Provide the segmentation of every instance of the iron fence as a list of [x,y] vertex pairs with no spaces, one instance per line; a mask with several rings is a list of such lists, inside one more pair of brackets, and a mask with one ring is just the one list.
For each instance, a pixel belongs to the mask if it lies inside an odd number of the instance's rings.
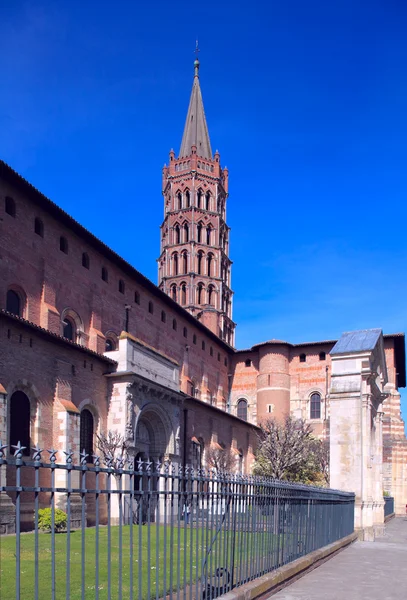
[[385,518],[390,515],[394,514],[394,498],[389,496],[384,496],[384,516]]
[[[34,448],[32,457],[25,457],[20,446],[16,447],[14,458],[6,457],[5,447],[0,445],[0,468],[3,484],[0,488],[3,502],[7,493],[15,505],[15,534],[3,536],[0,550],[2,587],[1,600],[22,599],[26,600],[127,599],[213,599],[230,590],[351,533],[354,525],[354,494],[316,488],[258,477],[215,472],[203,469],[183,468],[176,464],[128,460],[108,461],[105,467],[95,455],[89,465],[87,455],[81,452],[79,464],[74,464],[73,452],[67,452],[65,464],[57,463],[57,451],[44,451]],[[41,533],[40,508],[50,507],[50,533]],[[62,533],[57,533],[58,509],[66,511],[66,527]],[[22,530],[31,528],[33,532],[24,534]]]

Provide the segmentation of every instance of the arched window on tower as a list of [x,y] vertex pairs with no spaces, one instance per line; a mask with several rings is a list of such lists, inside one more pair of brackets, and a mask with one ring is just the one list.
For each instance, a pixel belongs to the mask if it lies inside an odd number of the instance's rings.
[[178,224],[174,226],[175,239],[175,243],[178,244],[181,242],[180,228]]
[[209,253],[207,257],[207,274],[209,277],[213,274],[211,272],[212,270],[213,254]]
[[210,224],[207,228],[206,233],[206,241],[207,245],[210,245],[211,243],[212,234],[211,236],[212,230]]
[[197,257],[197,268],[198,274],[202,274],[202,267],[203,255],[203,251],[199,251]]
[[182,193],[180,192],[178,192],[177,197],[178,205],[178,209],[182,209]]
[[184,242],[188,242],[189,240],[189,227],[188,223],[185,223],[184,226]]
[[189,208],[191,204],[191,198],[189,190],[187,190],[185,194],[186,198],[186,206]]
[[237,416],[241,419],[245,421],[247,421],[247,401],[244,399],[239,399],[237,403]]
[[71,341],[75,342],[76,340],[76,326],[73,319],[69,317],[66,317],[63,322],[63,337]]
[[210,210],[210,194],[208,191],[205,196],[205,202],[206,210]]
[[202,239],[202,223],[198,223],[197,228],[197,242],[200,243],[201,243]]
[[173,261],[173,275],[178,275],[178,255],[176,252],[172,255]]
[[94,419],[92,414],[90,410],[85,408],[82,411],[80,415],[80,452],[84,451],[88,455],[87,460],[88,464],[93,462],[94,444]]
[[213,285],[209,285],[208,290],[208,304],[211,305],[215,306],[215,289]]
[[197,207],[200,208],[202,207],[202,197],[203,195],[202,190],[199,189],[197,193]]
[[24,455],[29,456],[31,447],[30,432],[30,401],[24,392],[20,391],[17,391],[12,394],[10,401],[10,452],[14,453],[14,448],[11,446],[16,446],[19,442],[26,448],[23,452]]
[[176,286],[174,283],[171,287],[171,296],[174,301],[177,301],[177,291]]
[[187,303],[187,292],[186,283],[183,282],[181,285],[181,303],[184,307]]
[[314,393],[311,395],[310,402],[310,419],[320,419],[321,417],[321,397],[319,393]]
[[17,316],[23,316],[23,309],[24,303],[22,298],[20,294],[16,291],[12,289],[8,289],[6,297],[6,311],[7,311]]
[[199,283],[197,289],[197,302],[199,305],[203,304],[204,290],[203,284],[201,283]]
[[188,270],[188,258],[187,253],[185,250],[182,254],[182,259],[183,273],[186,274],[187,274]]

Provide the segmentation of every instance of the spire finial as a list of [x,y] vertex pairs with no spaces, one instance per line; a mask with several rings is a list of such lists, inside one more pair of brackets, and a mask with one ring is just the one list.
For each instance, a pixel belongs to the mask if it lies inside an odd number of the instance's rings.
[[199,48],[198,44],[198,40],[196,40],[195,55],[196,57],[194,63],[194,69],[195,71],[194,76],[197,77],[199,76],[199,68],[200,64],[198,56],[200,51]]

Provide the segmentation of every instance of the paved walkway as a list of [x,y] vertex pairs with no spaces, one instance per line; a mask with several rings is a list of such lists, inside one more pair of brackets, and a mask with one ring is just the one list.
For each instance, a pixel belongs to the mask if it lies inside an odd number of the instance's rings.
[[390,521],[386,526],[385,536],[373,542],[357,542],[286,588],[269,598],[276,600],[407,600],[407,518],[397,518]]

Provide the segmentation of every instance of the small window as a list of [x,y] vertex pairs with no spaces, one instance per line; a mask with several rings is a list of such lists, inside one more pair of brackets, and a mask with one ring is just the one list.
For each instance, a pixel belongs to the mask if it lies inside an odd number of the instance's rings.
[[10,450],[13,454],[15,449],[11,447],[17,445],[19,441],[26,449],[22,452],[26,456],[30,456],[30,403],[29,399],[23,391],[15,391],[11,397],[10,402]]
[[210,356],[213,357],[213,348],[211,345],[210,350]]
[[42,221],[40,218],[36,217],[34,223],[34,230],[35,234],[39,235],[40,237],[44,237],[44,226]]
[[140,305],[140,293],[137,291],[135,291],[134,296],[134,302],[139,305]]
[[119,289],[119,293],[124,294],[125,290],[125,284],[123,280],[121,279],[120,278],[118,287]]
[[314,393],[311,395],[310,402],[310,419],[320,419],[321,417],[321,397],[319,393]]
[[6,197],[5,200],[5,212],[9,215],[13,217],[16,217],[16,208],[15,201],[10,197]]
[[221,353],[218,353],[217,358],[218,361],[220,362],[221,355],[219,354]]
[[108,282],[108,271],[106,267],[102,267],[101,273],[101,277],[103,281]]
[[107,338],[105,344],[105,352],[108,352],[116,350],[116,346],[115,341],[110,338]]
[[13,314],[17,316],[22,316],[22,304],[20,296],[15,290],[8,290],[6,297],[6,311]]
[[241,419],[245,421],[247,421],[247,401],[244,399],[239,399],[237,405],[237,416]]
[[16,204],[13,199],[14,198],[10,198],[10,196],[6,196],[5,207],[6,213],[11,217],[15,217],[16,215]]
[[149,301],[148,306],[148,312],[151,314],[153,314],[154,310],[154,306],[152,301]]
[[61,236],[60,239],[60,251],[61,251],[66,254],[68,254],[68,243],[67,239],[63,236]]
[[302,355],[301,353],[299,359],[301,363],[305,363],[306,361],[306,355],[304,352]]
[[187,337],[187,329],[185,326],[183,329],[183,335],[186,339]]
[[161,322],[165,323],[166,321],[166,314],[164,310],[162,310],[161,313]]
[[193,334],[193,344],[197,344],[197,338],[196,334]]
[[173,319],[173,323],[172,326],[174,331],[178,330],[177,329],[177,323],[176,319]]
[[326,353],[324,352],[320,352],[319,355],[319,360],[321,361],[325,361],[326,359]]
[[89,269],[90,265],[89,255],[85,252],[82,255],[82,266],[87,269]]
[[94,425],[94,421],[92,413],[87,409],[83,409],[80,415],[80,452],[84,451],[88,455],[87,460],[88,464],[93,462]]
[[202,341],[202,350],[205,350],[205,341]]
[[251,367],[252,363],[251,359],[246,359],[245,362],[245,367]]
[[225,356],[224,362],[224,366],[227,367],[228,365],[228,361],[226,357]]

